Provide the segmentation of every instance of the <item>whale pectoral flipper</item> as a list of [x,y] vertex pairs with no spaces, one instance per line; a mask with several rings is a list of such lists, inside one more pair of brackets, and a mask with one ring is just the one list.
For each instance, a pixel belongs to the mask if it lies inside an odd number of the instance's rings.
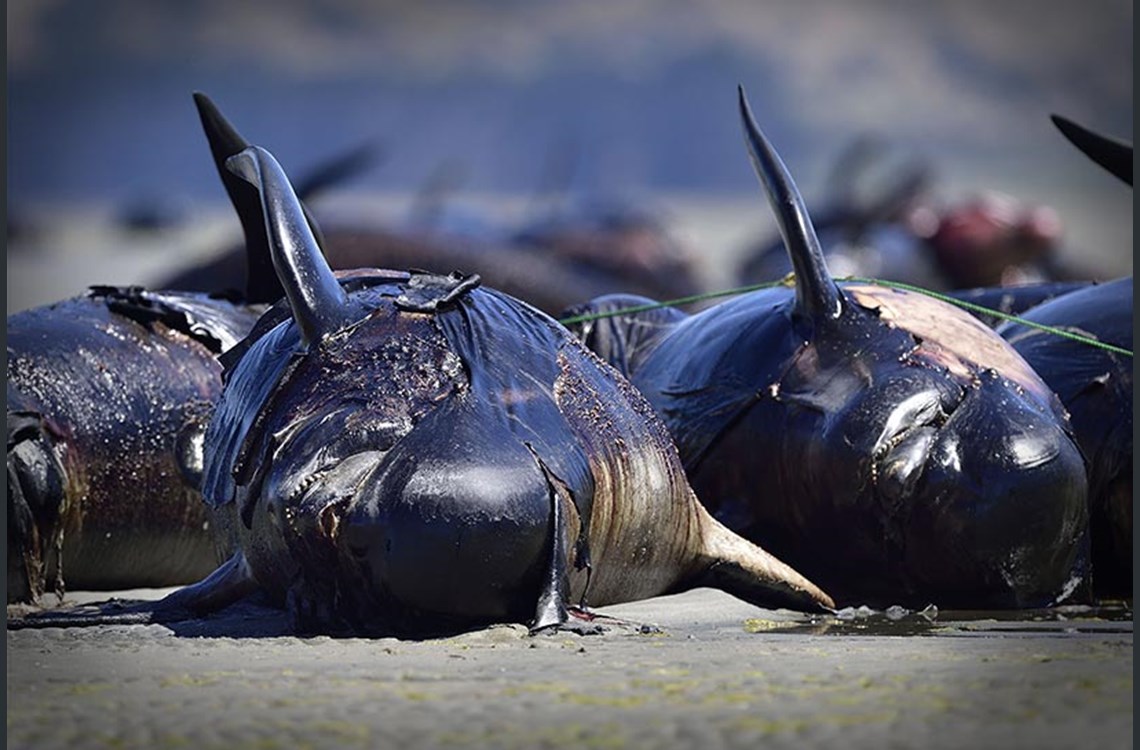
[[202,581],[182,587],[160,600],[156,605],[164,612],[185,612],[193,616],[199,616],[220,610],[251,594],[258,589],[258,584],[251,572],[243,553],[238,551]]
[[565,509],[577,510],[567,488],[539,461],[550,489],[551,509],[551,543],[549,563],[545,571],[534,618],[530,627],[530,633],[572,632],[581,635],[593,635],[605,632],[605,625],[622,627],[632,631],[644,631],[645,626],[592,612],[584,601],[589,587],[589,561],[579,564],[578,555],[585,555],[588,561],[588,547],[581,536],[575,545],[576,555],[574,566],[579,569],[587,568],[587,582],[579,604],[568,605],[570,584],[569,579],[570,562],[567,556],[568,544],[572,532]]
[[191,620],[225,608],[257,590],[258,586],[242,553],[238,552],[202,581],[178,589],[160,600],[128,602],[112,599],[106,602],[64,609],[48,610],[8,619],[6,627],[10,630],[30,628],[67,627],[86,627],[102,625],[165,624]]
[[548,628],[560,626],[567,622],[569,618],[566,602],[569,596],[569,565],[567,556],[569,532],[563,507],[563,500],[557,488],[556,478],[552,476],[548,468],[536,457],[535,457],[546,479],[549,493],[551,512],[551,537],[549,561],[543,575],[541,588],[536,607],[535,616],[530,627],[532,633]]

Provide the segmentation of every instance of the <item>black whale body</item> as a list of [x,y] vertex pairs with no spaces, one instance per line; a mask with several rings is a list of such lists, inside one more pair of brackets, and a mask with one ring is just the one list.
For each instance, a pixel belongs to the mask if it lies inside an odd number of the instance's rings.
[[[236,177],[223,181],[248,235],[244,257],[236,259],[236,284],[245,290],[220,295],[185,288],[93,287],[84,295],[8,316],[8,602],[38,603],[45,589],[73,588],[99,590],[180,585],[199,579],[234,551],[224,518],[210,518],[200,494],[203,434],[222,387],[222,368],[216,356],[244,338],[267,305],[284,294],[270,263],[258,192]],[[206,99],[195,97],[202,123],[214,155],[235,153],[246,146]],[[245,218],[256,212],[257,223]]]
[[64,587],[101,590],[178,585],[199,579],[233,551],[231,545],[216,534],[199,491],[202,437],[223,383],[217,353],[239,341],[252,327],[260,310],[202,294],[149,291],[138,288],[93,287],[87,294],[11,315],[7,319],[8,602],[37,602],[46,589],[62,592]]
[[[729,527],[778,554],[826,588],[842,604],[972,607],[1031,607],[1087,596],[1088,520],[1084,466],[1059,400],[1007,343],[969,314],[926,296],[867,284],[836,284],[829,275],[803,203],[780,160],[754,124],[741,91],[741,109],[754,162],[777,213],[796,272],[796,288],[778,287],[746,294],[690,316],[657,310],[579,322],[570,326],[606,359],[626,373],[662,417],[676,442],[692,486],[712,513]],[[618,295],[567,312],[571,315],[632,307],[647,300]]]
[[[704,581],[714,583],[707,540],[728,533],[704,513],[688,488],[667,436],[634,391],[550,318],[506,295],[479,286],[474,278],[357,270],[336,281],[298,221],[288,225],[286,179],[267,153],[253,148],[240,156],[243,173],[263,189],[268,223],[278,222],[273,248],[293,315],[266,331],[272,317],[232,354],[226,389],[208,433],[204,494],[211,505],[234,505],[244,561],[261,588],[287,605],[303,629],[412,633],[504,620],[546,625],[563,622],[570,599],[598,604],[645,597]],[[759,586],[755,576],[737,591],[800,607],[830,600],[792,572]],[[770,559],[751,546],[747,555]]]
[[226,385],[206,434],[203,495],[238,537],[238,551],[210,576],[155,603],[49,613],[9,623],[9,627],[181,621],[214,611],[257,591],[288,610],[297,631],[420,636],[502,621],[528,622],[535,629],[566,623],[574,606],[599,605],[711,585],[757,604],[819,610],[833,606],[832,599],[794,570],[714,520],[695,499],[666,431],[637,391],[554,320],[513,297],[480,286],[476,277],[361,269],[333,274],[286,177],[269,153],[254,146],[230,160],[230,167],[260,189],[271,253],[286,297],[261,318],[247,338],[224,355]]
[[[1059,397],[1071,416],[1074,432],[1087,462],[1094,593],[1100,598],[1131,598],[1133,589],[1132,527],[1133,377],[1132,365],[1133,279],[1129,276],[1054,297],[1022,313],[1022,320],[1005,322],[997,329],[1034,368]],[[1100,166],[1131,187],[1133,154],[1131,143],[1098,133],[1063,117],[1053,114],[1052,121],[1069,141]],[[1040,325],[1080,335],[1108,346],[1097,346],[1044,330]]]
[[1066,294],[1022,313],[1025,323],[1011,320],[995,329],[1018,351],[1058,396],[1070,415],[1077,442],[1086,458],[1089,487],[1089,509],[1094,593],[1103,598],[1132,598],[1133,412],[1133,356],[1053,334],[1028,325],[1034,323],[1080,334],[1132,352],[1133,280],[1127,277]]

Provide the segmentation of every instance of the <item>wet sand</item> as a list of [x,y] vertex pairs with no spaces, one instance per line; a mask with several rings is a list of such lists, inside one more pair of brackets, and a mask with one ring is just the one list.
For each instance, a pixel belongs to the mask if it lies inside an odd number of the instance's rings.
[[[246,604],[223,615],[189,624],[8,631],[7,747],[210,748],[770,748],[1131,748],[1133,668],[1131,611],[1078,608],[1020,613],[844,612],[841,619],[758,609],[716,591],[704,589],[600,610],[623,621],[595,620],[600,633],[528,634],[524,626],[497,626],[448,638],[428,640],[297,638],[277,611]],[[120,592],[122,598],[151,598],[164,592]],[[107,593],[72,596],[77,601],[103,600]]]

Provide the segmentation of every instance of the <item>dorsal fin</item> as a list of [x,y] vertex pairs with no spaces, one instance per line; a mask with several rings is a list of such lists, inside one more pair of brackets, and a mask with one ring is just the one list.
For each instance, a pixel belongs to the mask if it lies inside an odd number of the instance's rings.
[[[246,277],[245,300],[249,304],[277,302],[284,294],[270,259],[261,199],[257,189],[226,169],[226,160],[251,146],[204,93],[194,92],[193,97],[219,175],[241,223],[246,251]],[[335,170],[322,171],[308,181],[308,192],[297,191],[302,199],[351,173],[360,169],[362,164],[367,162],[370,153],[358,148],[335,163]],[[324,242],[311,215],[305,208],[305,214],[320,246],[324,248]]]
[[259,146],[252,146],[226,160],[226,168],[259,189],[270,255],[279,280],[305,342],[310,344],[350,323],[353,317],[346,295],[325,259],[304,211],[284,171],[269,152]]
[[435,231],[439,229],[441,218],[444,214],[444,206],[459,190],[467,179],[467,164],[459,159],[447,159],[437,164],[427,179],[415,193],[409,213],[409,223],[418,230]]
[[908,205],[912,205],[921,194],[928,189],[932,181],[930,169],[927,165],[915,162],[898,168],[891,181],[869,200],[864,210],[863,222],[867,227],[878,222],[884,222],[900,215]]
[[303,203],[310,201],[333,186],[338,185],[361,173],[384,157],[384,149],[373,143],[364,143],[327,160],[313,168],[295,184],[295,192]]
[[845,208],[857,205],[857,182],[865,174],[872,163],[881,157],[886,148],[883,140],[870,133],[863,133],[857,137],[844,148],[829,172],[826,185],[830,193],[829,202],[835,206]]
[[228,170],[225,165],[227,159],[241,152],[250,145],[226,119],[206,95],[195,91],[193,96],[210,148],[216,168],[241,224],[246,248],[246,301],[250,303],[271,303],[281,298],[284,292],[273,269],[269,253],[261,198],[257,189]]
[[796,312],[812,320],[836,319],[842,312],[842,294],[828,271],[821,246],[803,201],[787,169],[755,122],[741,85],[738,89],[740,110],[748,146],[755,172],[765,188],[794,269],[796,280]]
[[1133,148],[1130,143],[1098,134],[1062,116],[1053,114],[1051,120],[1067,139],[1091,159],[1109,172],[1129,185],[1133,185]]

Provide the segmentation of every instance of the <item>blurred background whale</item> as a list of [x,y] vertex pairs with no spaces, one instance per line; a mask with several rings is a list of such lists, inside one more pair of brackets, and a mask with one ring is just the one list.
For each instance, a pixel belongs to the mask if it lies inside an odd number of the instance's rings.
[[8,4],[8,313],[80,293],[88,284],[155,284],[230,247],[241,236],[201,136],[190,93],[207,90],[246,131],[257,132],[286,166],[299,172],[361,142],[381,143],[384,162],[329,189],[311,207],[321,223],[372,221],[387,230],[422,229],[427,215],[435,227],[490,243],[535,236],[534,226],[597,227],[615,213],[650,217],[694,263],[700,289],[731,287],[741,257],[775,228],[755,196],[754,178],[739,158],[740,134],[729,116],[736,84],[746,79],[809,203],[832,194],[827,183],[837,158],[859,137],[881,138],[899,157],[931,166],[927,188],[934,206],[956,205],[993,190],[1055,212],[1059,256],[1091,278],[1107,279],[1132,273],[1131,195],[1059,139],[1047,113],[1063,112],[1100,132],[1129,139],[1132,127],[1132,3],[1119,0],[908,3],[887,0],[756,3],[732,0],[696,4],[658,0],[616,4],[593,0],[565,6],[498,0],[474,5],[453,0],[410,3],[286,0],[233,3],[123,0],[15,0]]

